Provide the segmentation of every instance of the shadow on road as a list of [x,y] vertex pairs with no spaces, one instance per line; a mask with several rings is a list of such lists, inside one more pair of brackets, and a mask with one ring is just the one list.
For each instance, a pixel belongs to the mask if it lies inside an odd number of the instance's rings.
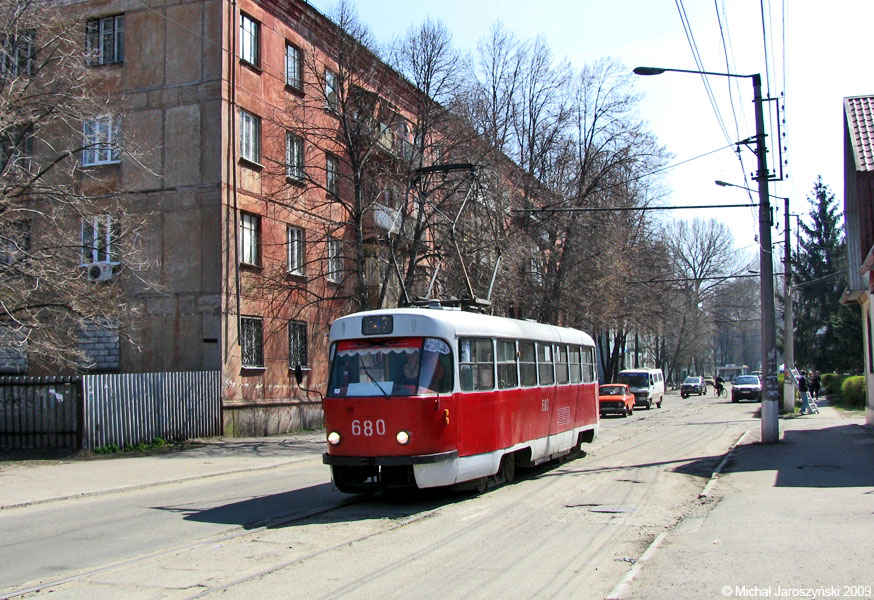
[[266,496],[251,498],[206,509],[180,506],[157,506],[152,509],[184,514],[183,520],[240,526],[248,530],[263,527],[278,528],[317,523],[322,524],[385,518],[398,520],[470,498],[471,493],[446,490],[425,490],[393,491],[371,496],[342,494],[336,491],[329,482],[317,485]]

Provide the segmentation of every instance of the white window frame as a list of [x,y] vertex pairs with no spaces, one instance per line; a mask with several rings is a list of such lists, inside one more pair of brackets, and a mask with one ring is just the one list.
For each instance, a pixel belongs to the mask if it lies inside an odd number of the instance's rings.
[[326,152],[326,188],[327,192],[336,197],[339,197],[339,159],[334,155]]
[[287,42],[285,53],[285,84],[299,91],[303,89],[302,79],[303,67],[302,69],[303,60],[302,62],[303,52],[299,47]]
[[294,369],[299,363],[302,368],[307,368],[308,364],[307,329],[307,323],[299,321],[289,321],[288,327],[289,345],[289,367]]
[[260,24],[253,18],[241,12],[240,27],[240,59],[258,68],[260,59],[259,52]]
[[100,18],[88,19],[86,26],[86,51],[91,58],[91,65],[102,65],[122,63],[124,58],[125,19],[124,14],[119,14]]
[[[264,368],[264,349],[263,320],[261,317],[245,316],[241,316],[239,337],[241,366],[244,368]],[[254,327],[253,331],[256,335],[257,339],[250,340],[246,332],[247,326]],[[256,343],[258,347],[247,348],[247,343]],[[254,360],[248,360],[250,354],[254,356]]]
[[83,218],[81,224],[82,260],[82,266],[95,263],[108,263],[117,264],[118,260],[113,260],[116,252],[115,241],[118,237],[118,222],[112,215],[104,214]]
[[261,119],[253,113],[240,109],[240,157],[255,164],[260,164],[261,134]]
[[290,274],[299,275],[304,275],[305,271],[305,229],[289,225],[287,227],[287,269]]
[[35,54],[35,31],[28,31],[16,34],[7,34],[0,44],[0,79],[4,80],[21,76],[29,76],[33,74],[33,61]]
[[120,163],[120,118],[116,115],[103,115],[92,119],[84,119],[83,124],[83,147],[81,159],[81,166],[90,166]]
[[339,103],[337,88],[337,74],[333,71],[326,68],[324,73],[325,83],[325,104],[326,108],[332,111],[337,111]]
[[304,161],[304,146],[303,139],[291,132],[286,132],[286,178],[301,181],[305,178]]
[[260,266],[260,241],[261,229],[260,217],[255,214],[242,212],[240,215],[240,262],[246,264],[256,266]]
[[326,243],[327,261],[327,268],[326,276],[327,280],[333,283],[340,283],[342,279],[341,243],[339,239],[333,237],[328,239]]

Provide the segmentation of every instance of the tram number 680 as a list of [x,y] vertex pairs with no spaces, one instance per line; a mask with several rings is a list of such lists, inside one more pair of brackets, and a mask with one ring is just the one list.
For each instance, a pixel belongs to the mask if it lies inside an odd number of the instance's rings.
[[357,419],[352,421],[351,426],[353,436],[361,436],[370,437],[374,435],[383,436],[386,432],[386,427],[384,419],[377,419],[376,421],[364,420],[362,421]]

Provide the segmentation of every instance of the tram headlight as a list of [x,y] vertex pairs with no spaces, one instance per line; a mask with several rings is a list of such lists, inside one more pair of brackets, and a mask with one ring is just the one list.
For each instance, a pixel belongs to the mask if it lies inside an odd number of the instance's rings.
[[396,438],[397,442],[402,445],[406,445],[410,439],[410,434],[403,430],[402,430],[397,433]]
[[341,437],[339,433],[335,431],[333,431],[328,434],[327,439],[328,443],[335,446],[339,444],[341,440]]

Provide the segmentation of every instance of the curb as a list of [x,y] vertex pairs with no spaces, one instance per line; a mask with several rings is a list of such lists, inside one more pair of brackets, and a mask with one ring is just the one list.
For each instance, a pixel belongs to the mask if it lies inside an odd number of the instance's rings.
[[[667,537],[670,531],[677,526],[679,522],[672,525],[666,530],[661,532],[650,544],[634,565],[622,579],[603,600],[620,600],[630,584],[638,575],[644,564],[649,561]],[[713,472],[707,484],[699,495],[698,499],[707,498],[713,486],[736,448],[752,430],[748,429],[731,445],[721,461]]]

